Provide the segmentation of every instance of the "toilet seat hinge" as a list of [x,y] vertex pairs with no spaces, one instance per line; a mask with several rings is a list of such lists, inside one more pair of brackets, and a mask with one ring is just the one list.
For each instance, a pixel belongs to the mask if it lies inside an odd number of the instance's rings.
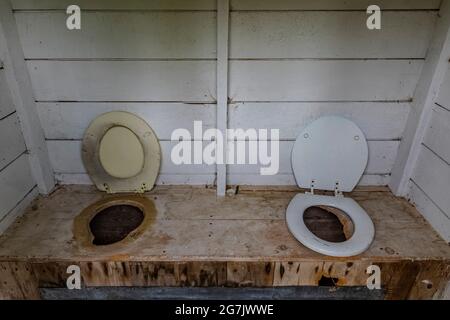
[[340,186],[339,182],[336,182],[335,191],[334,190],[335,196],[336,197],[343,197],[343,193],[340,189],[339,186]]
[[310,188],[310,192],[306,192],[306,194],[314,195],[315,194],[314,189],[315,191],[315,180],[312,180],[311,183]]

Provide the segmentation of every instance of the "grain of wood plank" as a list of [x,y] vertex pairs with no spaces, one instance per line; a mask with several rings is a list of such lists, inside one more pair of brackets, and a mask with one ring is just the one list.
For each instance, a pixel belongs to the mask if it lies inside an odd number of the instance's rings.
[[3,68],[0,68],[0,119],[5,117],[13,112],[14,112],[15,108],[12,98],[10,90],[5,76],[5,72]]
[[[34,60],[28,62],[28,68],[34,88],[36,100],[41,101],[96,101],[103,102],[108,101],[129,102],[133,101],[204,102],[213,102],[216,96],[215,77],[216,73],[215,66],[215,61],[69,61],[50,61]],[[129,85],[133,83],[138,85]]]
[[266,262],[253,262],[249,263],[243,262],[227,262],[227,286],[244,287],[265,287],[272,286],[274,277],[274,263]]
[[193,133],[194,121],[202,121],[203,129],[206,130],[216,127],[215,112],[215,104],[193,104],[171,103],[124,103],[117,102],[101,103],[38,103],[37,106],[41,122],[46,135],[46,139],[51,140],[81,140],[90,123],[97,117],[104,113],[114,111],[125,111],[133,113],[145,120],[153,129],[159,140],[170,140],[172,135],[173,131],[179,128],[184,128]]
[[[279,1],[267,0],[232,0],[231,4],[232,10],[365,10],[374,2],[367,0],[352,0],[348,1],[344,0],[318,0],[314,1],[304,0],[283,0]],[[385,10],[391,10],[395,9],[399,10],[404,9],[438,9],[440,4],[439,0],[424,1],[422,0],[383,0],[376,3]]]
[[315,120],[323,116],[338,116],[347,118],[357,124],[364,133],[367,139],[372,140],[399,140],[402,136],[410,108],[409,103],[364,103],[360,102],[330,103],[316,103],[238,103],[229,105],[229,127],[247,129],[251,128],[262,129],[269,129],[274,128],[280,130],[280,139],[287,140],[295,140],[302,131],[311,123]]
[[235,59],[297,59],[302,58],[325,59],[355,58],[357,59],[376,58],[425,58],[437,16],[436,12],[419,11],[415,12],[383,12],[383,28],[376,33],[366,28],[367,13],[363,12],[347,11],[338,12],[334,11],[245,11],[243,12],[232,12],[231,16],[230,33],[230,58]]
[[16,114],[13,114],[8,117],[0,121],[0,171],[8,164],[18,157],[27,150],[20,127],[19,119]]
[[443,83],[440,86],[439,94],[436,100],[437,103],[445,107],[450,110],[450,94],[449,90],[450,86],[450,67],[448,67]]
[[450,111],[445,110],[440,107],[435,107],[432,112],[432,117],[424,139],[424,144],[442,158],[446,162],[450,164]]
[[2,262],[0,265],[0,300],[35,299],[33,300],[40,299],[40,294],[38,289],[37,282],[30,265],[26,263],[8,262]]
[[450,165],[445,162],[434,153],[427,148],[423,146],[417,162],[415,173],[412,179],[425,193],[429,197],[430,197],[437,206],[450,218],[450,198],[448,195],[448,191],[450,187]]
[[26,195],[33,189],[36,184],[32,175],[29,164],[27,154],[24,154],[0,172],[0,220],[2,219],[21,202]]
[[[214,10],[216,6],[215,0],[193,0],[189,1],[181,0],[130,0],[126,1],[118,0],[110,0],[106,2],[103,0],[80,0],[76,3],[82,8],[88,10]],[[18,10],[41,10],[58,9],[65,10],[69,5],[73,4],[73,1],[67,0],[42,0],[38,1],[30,0],[13,0],[12,3],[13,9]]]
[[[293,174],[281,174],[270,176],[262,176],[258,173],[259,174],[230,174],[227,181],[230,185],[255,186],[297,186],[295,178]],[[361,186],[388,186],[390,179],[390,174],[377,174],[375,175],[363,175],[358,185]]]
[[64,12],[27,12],[17,12],[15,16],[26,59],[165,59],[216,59],[216,14],[212,12],[152,12],[148,11],[104,12],[83,12],[82,29],[76,32],[71,32],[65,28],[67,16]]
[[[283,216],[288,203],[296,193],[282,192],[264,196],[264,192],[244,193],[237,198],[229,197],[217,201],[214,190],[210,189],[190,187],[158,187],[148,195],[155,203],[158,213],[154,224],[136,243],[118,250],[105,249],[90,251],[78,247],[72,240],[72,222],[85,206],[106,196],[89,187],[75,186],[61,188],[48,199],[40,198],[36,203],[37,211],[29,210],[26,215],[8,229],[0,242],[0,259],[46,261],[48,256],[60,261],[108,261],[114,258],[115,261],[184,261],[237,261],[256,262],[260,261],[293,262],[336,261],[332,258],[324,257],[303,247],[288,231]],[[360,257],[372,261],[398,261],[404,259],[432,259],[444,260],[450,258],[450,248],[405,200],[393,197],[389,192],[375,193],[372,197],[370,192],[360,192],[354,197],[373,219],[377,233],[374,242],[369,250]],[[192,212],[197,203],[199,208],[190,219],[186,219],[187,212]],[[186,207],[186,203],[192,203],[192,207]],[[59,238],[57,243],[51,239]]]
[[317,61],[230,61],[230,97],[232,101],[245,102],[259,102],[320,101],[409,101],[413,95],[424,62],[415,60],[411,61],[404,60],[400,61],[384,60],[351,61],[345,60],[337,61],[333,60]]
[[444,239],[450,244],[450,220],[447,213],[437,206],[431,198],[427,195],[412,181],[411,182],[410,190],[408,196],[412,204],[413,203],[423,216],[433,227],[441,236]]
[[[105,286],[176,286],[213,287],[222,286],[239,287],[316,286],[322,283],[339,286],[364,286],[367,276],[365,270],[369,264],[380,265],[382,273],[382,284],[388,299],[402,299],[415,297],[427,299],[436,294],[448,279],[444,267],[449,266],[450,252],[448,246],[404,199],[396,198],[389,192],[381,190],[361,190],[349,195],[361,204],[372,218],[377,232],[374,242],[368,251],[359,256],[344,260],[323,256],[306,249],[291,236],[284,221],[284,212],[295,192],[277,192],[273,190],[246,191],[233,197],[217,198],[214,190],[189,187],[158,187],[146,196],[153,200],[158,213],[152,226],[134,243],[113,248],[103,247],[99,250],[81,248],[73,239],[73,220],[87,204],[97,201],[107,196],[90,187],[73,186],[60,188],[48,198],[40,197],[21,219],[10,227],[0,239],[0,261],[31,264],[30,274],[36,277],[40,287],[64,287],[67,275],[65,270],[69,264],[80,265],[84,284],[88,287]],[[24,284],[20,283],[28,276],[13,275],[19,279],[11,295]],[[427,288],[430,281],[434,289]]]
[[[396,156],[399,144],[399,141],[368,141],[369,151],[369,159],[365,174],[389,174],[395,161]],[[279,167],[278,174],[293,174],[291,162],[292,157],[291,156],[295,141],[279,141]],[[229,165],[229,171],[231,175],[244,174],[252,174],[256,175],[260,173],[260,167],[269,167],[260,163],[260,159],[258,159],[257,164],[248,164],[244,165],[236,164]],[[240,141],[245,145],[245,154],[248,158],[250,145],[252,143]],[[235,150],[240,142],[233,142],[228,144],[230,150],[232,145]],[[268,151],[270,155],[272,151],[269,146]],[[237,163],[236,156],[234,163]]]
[[[51,162],[55,172],[58,173],[87,173],[81,158],[81,153],[82,141],[71,141],[51,140],[47,142]],[[193,164],[188,164],[176,165],[171,159],[171,154],[173,149],[179,142],[165,141],[160,141],[160,143],[162,154],[162,159],[160,171],[160,174],[211,174],[215,173],[215,166],[204,164],[199,165]],[[203,142],[203,146],[209,144],[208,142]],[[193,154],[190,161],[193,163]]]

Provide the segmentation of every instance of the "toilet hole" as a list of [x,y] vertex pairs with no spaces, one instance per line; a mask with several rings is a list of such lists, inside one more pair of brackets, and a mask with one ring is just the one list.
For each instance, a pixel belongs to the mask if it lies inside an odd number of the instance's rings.
[[305,210],[303,217],[306,226],[314,235],[323,240],[334,243],[341,243],[347,241],[353,236],[354,230],[354,224],[348,215],[343,211],[333,207],[323,206],[314,206]]
[[115,205],[102,210],[96,214],[89,224],[92,235],[94,236],[93,245],[100,246],[113,244],[124,240],[129,234],[140,226],[144,219],[144,214],[142,210],[134,206],[128,205]]

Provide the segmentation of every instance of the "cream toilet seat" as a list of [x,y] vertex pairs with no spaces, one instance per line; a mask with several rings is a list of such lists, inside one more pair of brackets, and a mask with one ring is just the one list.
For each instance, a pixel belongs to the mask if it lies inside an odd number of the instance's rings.
[[142,193],[152,189],[158,176],[161,159],[161,151],[157,137],[149,125],[142,119],[137,116],[127,112],[110,112],[100,116],[94,120],[86,130],[82,145],[82,159],[88,174],[99,190],[114,193],[127,192]]
[[[375,229],[372,221],[365,211],[352,199],[340,197],[323,196],[304,194],[299,194],[290,203],[287,210],[286,217],[289,230],[297,240],[310,249],[325,255],[336,257],[349,257],[359,255],[368,249],[373,240],[375,233]],[[323,240],[313,234],[304,223],[303,215],[307,209],[315,206],[327,206],[342,210],[350,217],[354,225],[354,235],[348,240],[341,243],[334,243]]]

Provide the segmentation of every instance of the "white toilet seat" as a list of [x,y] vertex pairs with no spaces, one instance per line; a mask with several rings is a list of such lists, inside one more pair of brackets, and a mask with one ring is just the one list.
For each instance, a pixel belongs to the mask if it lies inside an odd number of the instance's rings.
[[[374,239],[375,229],[372,220],[365,211],[352,199],[342,197],[324,196],[305,194],[298,194],[290,203],[287,210],[286,216],[288,228],[297,240],[310,249],[325,255],[336,257],[349,257],[359,255],[368,249]],[[342,210],[350,217],[354,225],[354,235],[348,240],[341,243],[334,243],[323,240],[319,238],[310,231],[304,222],[303,216],[307,208],[316,206],[327,206]]]
[[[298,194],[289,204],[286,215],[288,228],[297,240],[310,249],[325,255],[336,257],[348,257],[360,254],[369,248],[373,240],[375,233],[373,222],[364,210],[353,200],[342,197],[342,192],[352,192],[361,178],[368,162],[368,146],[364,134],[356,124],[345,118],[331,116],[321,118],[308,125],[297,139],[292,152],[292,165],[295,178],[299,187],[312,190],[311,194]],[[315,206],[327,206],[341,210],[347,214],[353,222],[354,232],[350,239],[341,243],[334,243],[323,240],[314,235],[305,224],[303,218],[306,209]],[[336,197],[313,195],[315,189],[335,192]]]

